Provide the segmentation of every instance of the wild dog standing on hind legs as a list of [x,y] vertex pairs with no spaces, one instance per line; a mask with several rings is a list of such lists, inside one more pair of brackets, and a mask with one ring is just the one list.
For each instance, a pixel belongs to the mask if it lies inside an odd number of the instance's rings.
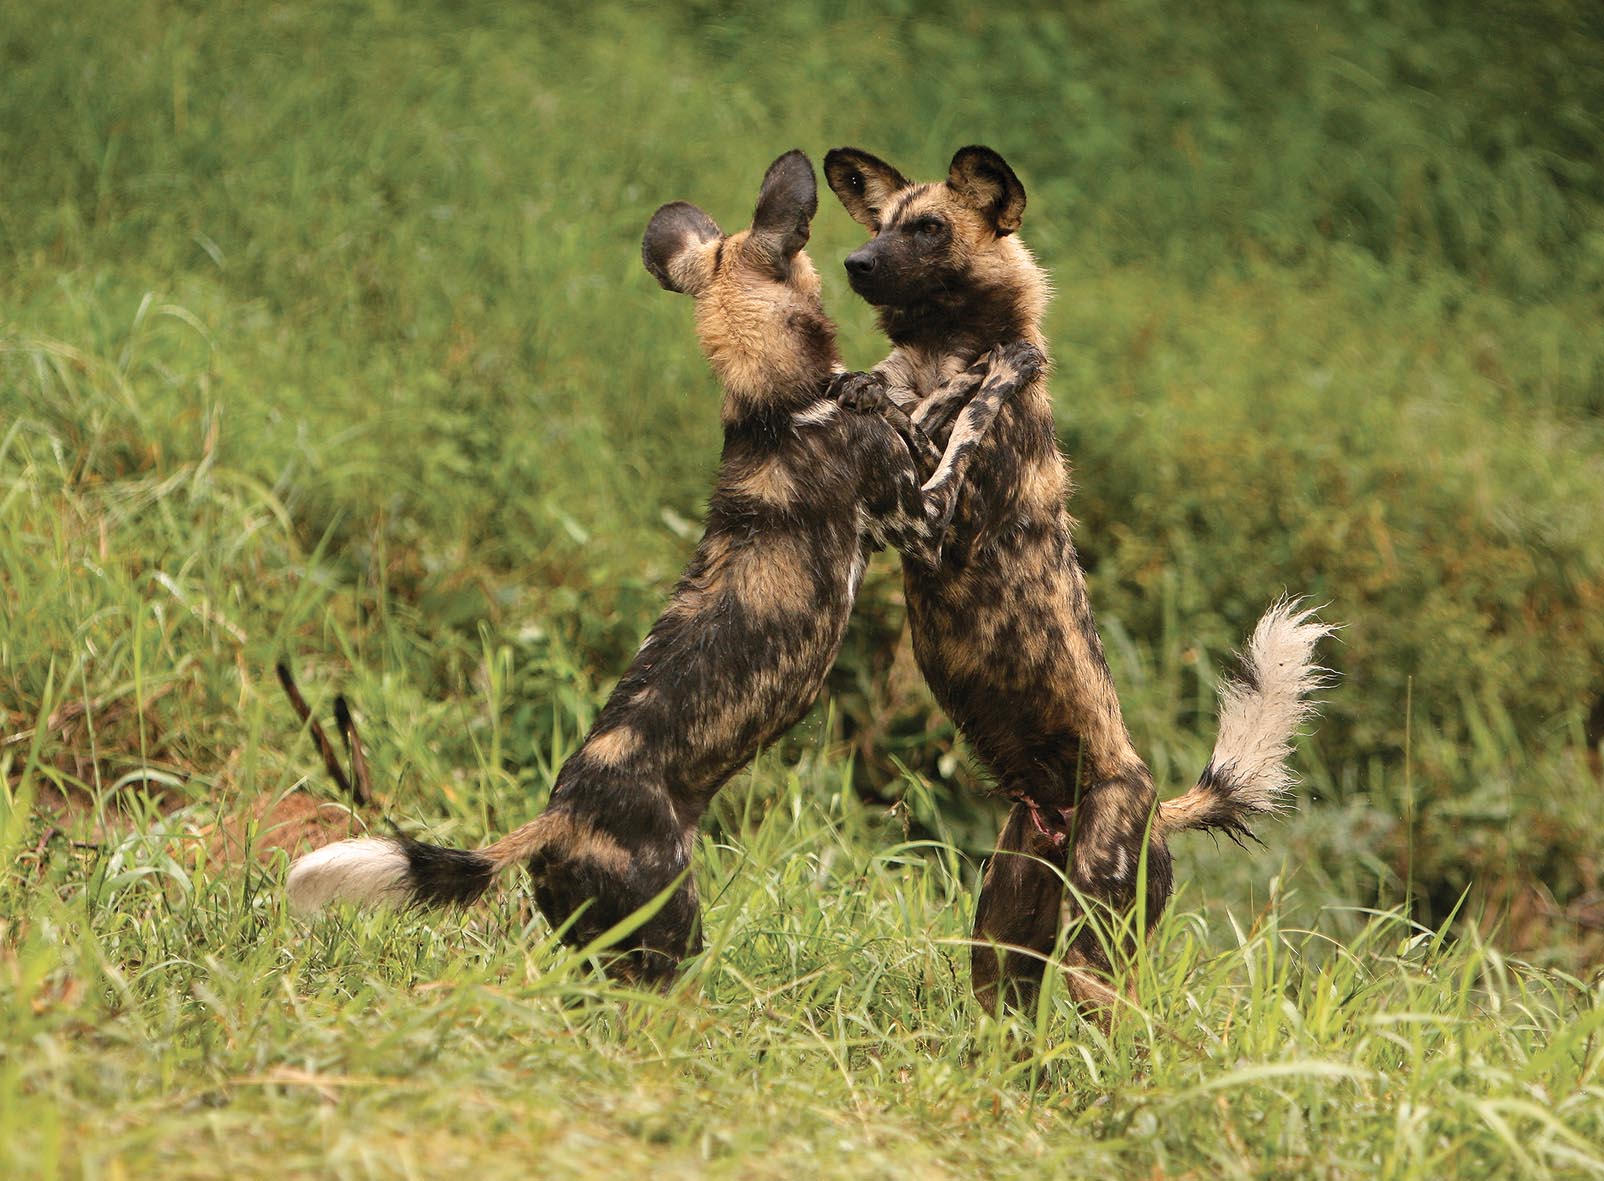
[[[938,699],[1007,796],[1015,800],[984,878],[978,903],[972,966],[974,992],[986,1006],[1031,1004],[1064,921],[1076,925],[1063,954],[1068,986],[1079,1002],[1107,1007],[1119,994],[1101,935],[1072,902],[1077,894],[1117,921],[1133,912],[1145,860],[1145,929],[1152,930],[1173,889],[1168,836],[1190,827],[1246,835],[1250,820],[1282,807],[1290,780],[1284,759],[1322,673],[1313,662],[1314,645],[1331,630],[1291,602],[1277,603],[1259,622],[1245,652],[1243,679],[1223,685],[1217,748],[1197,785],[1179,799],[1158,804],[1153,778],[1132,744],[1092,616],[1065,509],[1068,484],[1044,377],[1037,377],[1012,399],[983,438],[959,422],[948,445],[972,447],[976,459],[960,492],[939,570],[904,561],[905,591],[917,663]],[[892,405],[937,439],[965,387],[964,369],[998,341],[1024,340],[1046,350],[1040,327],[1049,292],[1046,278],[1017,236],[1026,200],[1023,187],[1001,156],[985,147],[967,147],[956,153],[944,182],[914,185],[888,164],[855,148],[834,149],[825,158],[826,179],[849,213],[874,235],[844,263],[853,289],[875,306],[894,350],[872,373],[847,382],[842,401],[864,412]]]
[[[833,324],[823,314],[818,277],[803,249],[818,200],[812,165],[800,151],[777,159],[764,178],[751,228],[726,237],[706,212],[681,202],[662,207],[643,236],[643,261],[663,287],[695,297],[697,337],[723,387],[724,449],[703,537],[670,600],[576,753],[562,766],[546,810],[532,822],[477,852],[442,848],[407,839],[346,841],[309,854],[293,865],[287,886],[292,903],[306,911],[330,902],[463,903],[479,898],[503,869],[526,863],[542,913],[576,946],[590,943],[665,891],[674,891],[609,967],[618,975],[661,982],[700,944],[696,891],[688,871],[698,821],[718,789],[764,745],[792,726],[810,708],[838,651],[871,543],[900,545],[913,565],[934,563],[969,450],[955,447],[922,488],[907,443],[883,419],[844,414],[828,394],[839,367]],[[1018,345],[990,354],[967,387],[961,431],[981,436],[1005,400],[1040,367],[1036,350]]]

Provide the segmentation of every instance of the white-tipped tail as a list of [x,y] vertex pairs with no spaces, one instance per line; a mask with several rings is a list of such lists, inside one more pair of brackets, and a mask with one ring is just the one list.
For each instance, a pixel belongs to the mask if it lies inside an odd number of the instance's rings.
[[1212,757],[1198,784],[1181,797],[1160,805],[1160,821],[1166,829],[1220,829],[1234,836],[1249,834],[1250,819],[1283,810],[1296,779],[1287,764],[1294,738],[1315,709],[1309,695],[1329,683],[1329,672],[1314,662],[1315,646],[1336,629],[1316,618],[1316,609],[1302,609],[1300,599],[1281,599],[1268,610],[1256,626],[1242,655],[1242,677],[1221,682],[1218,736]]
[[1295,779],[1287,763],[1296,734],[1315,709],[1308,696],[1329,681],[1327,672],[1313,661],[1316,644],[1334,629],[1315,618],[1315,609],[1300,610],[1299,601],[1283,599],[1270,608],[1258,623],[1243,653],[1243,678],[1222,683],[1218,735],[1211,762],[1215,775],[1231,783],[1241,805],[1259,813],[1282,808]]
[[501,869],[538,848],[552,824],[545,817],[522,827],[483,853],[422,843],[398,833],[392,838],[346,840],[302,856],[291,866],[286,885],[287,900],[295,911],[308,914],[331,904],[346,903],[367,906],[432,906],[467,905],[481,898]]
[[296,860],[290,870],[286,884],[286,894],[292,909],[303,914],[317,911],[330,904],[343,902],[361,905],[407,905],[412,893],[410,861],[404,848],[393,840],[364,838],[343,841],[320,848]]

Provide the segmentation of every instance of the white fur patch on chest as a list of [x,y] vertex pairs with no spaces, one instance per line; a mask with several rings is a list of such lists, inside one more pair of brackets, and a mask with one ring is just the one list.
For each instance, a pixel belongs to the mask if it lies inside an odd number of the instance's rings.
[[832,422],[840,415],[840,407],[831,399],[822,399],[803,410],[795,412],[792,416],[792,424],[798,428],[822,425]]

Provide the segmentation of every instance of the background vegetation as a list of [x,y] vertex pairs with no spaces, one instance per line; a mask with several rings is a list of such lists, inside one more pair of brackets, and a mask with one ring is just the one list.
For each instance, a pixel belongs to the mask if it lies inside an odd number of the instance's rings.
[[[1083,1168],[1182,1176],[1599,1175],[1604,839],[1604,19],[1590,2],[1070,6],[618,4],[0,4],[0,1143],[19,1175],[245,1175],[323,1166],[343,1176],[553,1172],[976,1174]],[[1267,601],[1285,589],[1331,603],[1342,683],[1301,755],[1308,796],[1258,853],[1190,844],[1179,859],[1187,890],[1158,936],[1132,1017],[1107,1042],[1049,1000],[1033,1018],[992,1022],[964,1000],[968,894],[996,818],[903,651],[894,564],[877,564],[829,699],[722,797],[699,862],[716,946],[674,997],[618,1003],[578,959],[558,954],[517,893],[462,920],[291,921],[277,902],[285,846],[350,825],[271,677],[289,655],[320,710],[338,689],[357,703],[388,813],[466,842],[530,816],[687,556],[717,453],[716,388],[694,348],[687,301],[662,294],[638,266],[638,235],[656,204],[685,196],[742,225],[763,167],[783,149],[859,144],[926,178],[968,141],[1002,150],[1028,187],[1025,237],[1054,275],[1054,386],[1093,596],[1137,743],[1173,790],[1196,776],[1212,740],[1213,678]],[[811,244],[855,367],[884,350],[835,266],[859,232],[827,199]]]

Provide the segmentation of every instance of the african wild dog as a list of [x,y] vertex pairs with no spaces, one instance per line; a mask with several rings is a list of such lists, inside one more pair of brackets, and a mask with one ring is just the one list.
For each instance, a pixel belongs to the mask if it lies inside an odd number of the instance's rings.
[[[1132,745],[1091,612],[1065,506],[1068,484],[1044,377],[1034,380],[1011,400],[983,439],[959,422],[949,443],[979,448],[956,506],[940,569],[904,562],[904,584],[917,662],[936,696],[1006,795],[1015,801],[985,875],[977,910],[972,970],[974,992],[985,1005],[1031,1003],[1063,924],[1078,924],[1064,952],[1068,984],[1075,999],[1098,1008],[1117,997],[1105,944],[1064,889],[1064,877],[1109,918],[1131,913],[1144,874],[1146,930],[1159,918],[1172,890],[1172,865],[1166,837],[1189,827],[1246,835],[1251,818],[1279,809],[1290,781],[1284,758],[1321,672],[1312,663],[1313,646],[1329,630],[1290,602],[1277,604],[1260,621],[1246,650],[1244,680],[1223,685],[1217,746],[1200,782],[1181,798],[1158,805],[1152,776]],[[825,177],[850,214],[874,236],[844,261],[852,288],[874,306],[894,349],[874,372],[844,383],[843,402],[862,411],[892,404],[937,438],[954,405],[943,385],[999,341],[1026,340],[1045,350],[1040,327],[1050,287],[1018,235],[1025,203],[1023,185],[997,152],[970,146],[956,153],[944,182],[913,184],[891,166],[858,149],[839,148],[826,155]]]
[[[545,811],[537,819],[477,852],[442,848],[406,839],[345,841],[302,857],[291,870],[287,892],[298,909],[314,909],[331,901],[437,903],[472,902],[510,865],[526,862],[542,912],[575,946],[588,944],[662,893],[668,897],[610,966],[620,976],[662,982],[700,942],[697,896],[688,868],[699,820],[717,790],[764,745],[792,726],[811,706],[839,649],[870,545],[902,545],[912,565],[933,561],[964,463],[954,455],[921,490],[907,443],[882,419],[842,413],[829,393],[839,368],[834,326],[823,313],[818,276],[803,249],[818,202],[813,166],[800,151],[780,157],[764,177],[751,228],[726,237],[708,215],[689,203],[666,204],[652,217],[643,239],[644,265],[663,287],[695,297],[698,341],[724,387],[722,460],[702,539],[661,615],[575,754],[563,764]],[[1035,376],[1041,357],[1026,345],[989,357],[984,382],[961,416],[965,431],[981,432],[1008,395]]]

